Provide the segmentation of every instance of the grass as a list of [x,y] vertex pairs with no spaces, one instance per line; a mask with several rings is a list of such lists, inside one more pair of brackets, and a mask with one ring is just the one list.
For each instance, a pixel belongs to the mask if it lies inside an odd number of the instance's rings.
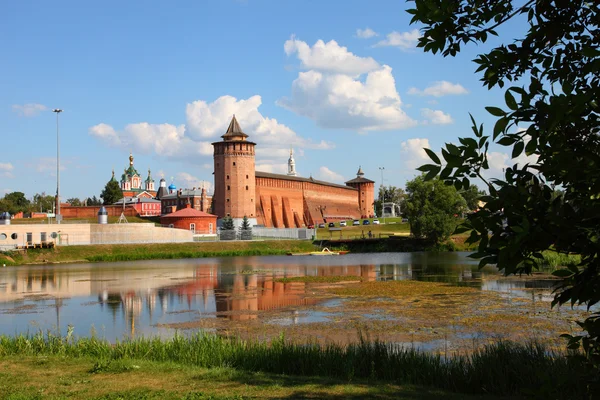
[[[33,356],[25,357],[9,356],[0,360],[0,398],[7,399],[69,398],[74,399],[138,399],[155,400],[169,399],[203,400],[308,398],[335,399],[362,399],[366,398],[389,399],[437,399],[458,400],[466,397],[462,394],[456,394],[445,391],[412,386],[402,386],[386,383],[372,385],[367,381],[349,381],[322,377],[304,377],[245,371],[228,367],[205,368],[174,363],[127,359],[103,363],[91,357],[69,358],[58,356]],[[468,396],[465,398],[496,399],[496,396]]]
[[543,257],[542,266],[552,269],[556,269],[561,267],[578,266],[581,262],[581,256],[579,255],[559,253],[552,251],[548,250],[541,253]]
[[34,263],[78,262],[85,261],[125,261],[155,259],[188,258],[216,257],[225,256],[245,256],[285,254],[290,251],[297,252],[311,252],[319,249],[309,241],[289,240],[272,240],[268,241],[205,242],[144,244],[103,245],[73,246],[62,246],[52,249],[31,249],[21,253],[0,253],[0,263],[11,265]]
[[[287,377],[318,377],[323,380],[337,380],[341,383],[367,382],[374,384],[413,385],[458,393],[532,396],[559,398],[584,398],[587,375],[580,359],[558,354],[539,344],[520,344],[501,342],[481,348],[468,355],[456,355],[446,358],[438,354],[426,353],[397,345],[363,340],[359,343],[343,347],[338,345],[296,344],[281,338],[272,342],[246,341],[209,335],[197,335],[186,338],[178,336],[170,340],[152,339],[139,339],[112,344],[95,338],[75,340],[68,335],[64,337],[38,334],[33,336],[0,337],[0,362],[6,365],[6,359],[15,362],[34,357],[42,360],[46,357],[68,361],[79,359],[93,360],[93,365],[88,366],[90,374],[99,375],[130,374],[127,378],[121,376],[120,381],[144,382],[134,376],[142,371],[142,363],[169,363],[179,366],[191,366],[195,368],[214,368],[224,371],[269,374],[281,374]],[[2,375],[13,369],[1,367]],[[30,382],[28,372],[21,382]],[[227,395],[233,395],[232,390],[226,390]],[[44,371],[52,367],[47,363]]]
[[[317,228],[316,240],[337,239],[340,237],[340,232],[343,239],[353,239],[365,237],[368,237],[368,232],[371,231],[374,238],[385,237],[392,234],[410,234],[410,224],[398,222],[392,223],[388,223],[390,219],[386,217],[386,224],[373,225],[373,224],[368,225],[352,226],[352,221],[347,221],[348,225],[341,228],[341,231],[330,232],[328,227],[322,228]],[[339,228],[339,223],[336,222],[336,228]],[[381,218],[380,222],[384,221]]]

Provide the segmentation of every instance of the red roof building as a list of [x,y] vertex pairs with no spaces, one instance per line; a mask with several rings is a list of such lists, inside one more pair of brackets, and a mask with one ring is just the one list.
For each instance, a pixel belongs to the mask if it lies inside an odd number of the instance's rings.
[[216,234],[217,220],[217,216],[191,208],[190,203],[185,208],[169,214],[160,217],[161,225],[174,228],[190,230],[197,234]]

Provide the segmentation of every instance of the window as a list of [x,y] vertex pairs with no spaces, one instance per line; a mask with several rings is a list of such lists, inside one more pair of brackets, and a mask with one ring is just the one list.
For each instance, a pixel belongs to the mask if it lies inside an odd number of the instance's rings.
[[226,202],[229,202],[231,200],[228,198],[227,197]]
[[190,231],[194,232],[195,234],[195,223],[191,223],[190,226]]
[[233,162],[233,166],[236,166],[236,162]]
[[230,215],[230,213],[228,213],[225,215],[229,217]]
[[227,186],[227,190],[230,190],[230,186],[228,184]]
[[59,236],[58,235],[56,232],[52,232],[50,236],[51,236],[51,238],[55,239]]
[[46,242],[47,240],[47,233],[45,232],[41,232],[40,234],[40,238],[41,242]]
[[253,199],[251,199],[251,202],[253,202]]
[[11,235],[11,239],[16,240],[18,238],[18,234],[16,233],[12,233]]
[[249,175],[246,175],[246,179],[249,179]]
[[7,239],[7,235],[4,233],[0,233],[0,240],[5,240]]
[[249,186],[247,184],[246,186],[246,190],[249,190]]
[[33,242],[32,238],[32,234],[33,233],[29,232],[27,233],[26,234],[26,239],[27,243],[31,243]]
[[169,227],[170,228],[174,228],[174,225],[173,224],[169,224],[168,228]]
[[226,175],[226,179],[229,179],[229,175]]
[[209,223],[209,234],[212,234],[213,232],[213,223]]

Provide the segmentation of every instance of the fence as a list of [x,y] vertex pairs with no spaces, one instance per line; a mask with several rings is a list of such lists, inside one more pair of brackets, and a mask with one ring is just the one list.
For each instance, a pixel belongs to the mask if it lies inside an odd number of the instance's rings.
[[254,239],[261,238],[286,239],[309,240],[314,238],[316,233],[314,229],[302,228],[276,228],[256,227],[252,227],[252,234]]

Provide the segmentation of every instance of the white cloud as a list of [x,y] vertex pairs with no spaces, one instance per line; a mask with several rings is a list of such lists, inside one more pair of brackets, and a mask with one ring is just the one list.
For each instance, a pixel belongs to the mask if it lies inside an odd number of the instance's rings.
[[258,171],[270,173],[285,174],[287,173],[287,163],[276,163],[271,160],[266,160],[256,164],[255,168],[257,172]]
[[343,183],[345,179],[342,175],[335,172],[324,166],[321,166],[317,174],[317,178],[324,181],[331,182]]
[[204,187],[208,193],[213,193],[213,186],[212,182],[205,180],[200,179],[186,172],[180,172],[175,175],[175,181],[177,186],[183,188],[190,189],[194,188],[194,187],[198,189]]
[[428,163],[432,163],[432,161],[424,150],[424,148],[431,148],[428,138],[411,138],[401,143],[401,150],[402,158],[405,164],[408,169],[415,169],[420,166]]
[[493,177],[497,178],[502,177],[505,169],[508,168],[512,168],[516,163],[519,168],[521,168],[527,164],[536,164],[538,160],[538,156],[536,155],[527,156],[524,152],[513,160],[509,154],[501,152],[489,152],[487,156],[488,160],[489,169],[483,172],[484,177]]
[[107,143],[111,146],[117,146],[121,144],[121,140],[120,140],[119,136],[112,126],[102,123],[89,128],[89,134]]
[[448,95],[458,95],[469,94],[468,90],[461,85],[452,83],[447,81],[435,81],[428,87],[423,90],[420,90],[414,87],[412,87],[408,90],[408,94],[414,95],[425,96],[429,96],[440,97]]
[[303,68],[323,72],[338,73],[355,76],[380,69],[380,64],[370,57],[364,58],[355,55],[345,47],[339,45],[336,41],[332,40],[326,43],[322,40],[318,40],[311,48],[306,42],[297,39],[293,36],[283,44],[285,53],[289,56],[295,53],[301,62]]
[[12,164],[10,163],[0,163],[0,177],[9,178],[13,178],[14,176],[12,172],[14,168]]
[[39,114],[41,112],[49,109],[44,105],[35,103],[28,103],[21,105],[12,105],[12,110],[20,116],[25,117],[33,117]]
[[450,115],[440,110],[434,110],[426,108],[421,109],[421,115],[427,119],[421,122],[424,124],[428,124],[428,123],[441,125],[448,124],[452,124],[454,121]]
[[363,39],[366,39],[374,37],[379,35],[376,32],[371,29],[367,27],[366,29],[357,29],[356,32],[356,37]]
[[199,100],[186,105],[186,124],[179,125],[165,124],[151,124],[146,122],[130,124],[119,130],[115,130],[112,126],[102,123],[89,128],[89,134],[110,145],[144,154],[154,153],[160,156],[173,159],[185,158],[201,165],[207,164],[206,159],[198,158],[212,156],[213,152],[212,142],[221,140],[220,136],[224,135],[234,113],[243,130],[258,144],[259,152],[273,159],[275,155],[282,155],[275,163],[287,163],[286,155],[291,145],[295,148],[328,149],[335,147],[333,143],[322,140],[318,142],[299,136],[290,128],[274,119],[263,116],[258,109],[262,103],[261,97],[257,95],[246,99],[237,99],[231,96],[222,96],[211,103]]
[[404,51],[410,50],[417,46],[418,39],[422,36],[421,35],[418,29],[414,29],[408,32],[400,32],[394,31],[386,35],[386,39],[378,42],[373,47],[388,47],[386,46],[396,47]]
[[[56,177],[57,162],[55,157],[41,157],[33,160],[25,164],[29,168],[35,170],[39,174],[44,174],[50,177]],[[60,158],[60,171],[63,171],[67,170],[67,165],[72,164],[74,160],[66,158]]]
[[380,69],[368,73],[364,82],[347,75],[337,74],[326,74],[316,71],[301,72],[292,85],[292,94],[290,98],[280,99],[277,104],[314,120],[320,126],[325,128],[357,130],[361,132],[373,130],[383,130],[402,129],[414,126],[416,122],[407,115],[402,108],[402,102],[396,89],[391,67],[385,65]]

